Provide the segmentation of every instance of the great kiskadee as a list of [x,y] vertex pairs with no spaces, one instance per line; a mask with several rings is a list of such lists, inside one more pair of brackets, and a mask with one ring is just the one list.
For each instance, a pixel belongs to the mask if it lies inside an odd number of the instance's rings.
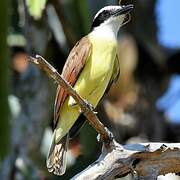
[[[130,20],[130,16],[129,12],[133,9],[133,5],[127,5],[123,6],[107,6],[98,11],[93,20],[92,25],[91,32],[86,36],[81,39],[74,47],[71,51],[64,66],[62,73],[62,77],[72,86],[73,86],[77,93],[95,107],[96,107],[98,103],[106,91],[111,85],[113,81],[117,80],[119,73],[119,66],[117,54],[117,35],[120,27],[125,24]],[[65,173],[66,165],[66,155],[69,139],[69,132],[74,131],[74,125],[76,121],[81,113],[78,105],[74,99],[60,86],[58,86],[56,98],[55,102],[54,119],[54,130],[52,143],[48,154],[47,161],[47,167],[49,171],[57,175],[61,175]]]

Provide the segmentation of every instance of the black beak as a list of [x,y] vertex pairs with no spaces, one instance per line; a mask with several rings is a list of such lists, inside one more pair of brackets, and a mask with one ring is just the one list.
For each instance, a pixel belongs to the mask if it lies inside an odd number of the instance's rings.
[[113,15],[115,16],[119,16],[120,15],[129,13],[134,7],[134,5],[130,4],[128,5],[126,5],[122,6],[122,8],[115,11]]

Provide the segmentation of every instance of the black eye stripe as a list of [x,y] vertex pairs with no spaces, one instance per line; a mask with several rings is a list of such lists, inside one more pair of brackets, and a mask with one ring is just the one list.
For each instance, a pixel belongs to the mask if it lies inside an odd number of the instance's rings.
[[105,12],[104,10],[101,14],[100,12],[100,15],[105,17],[105,16],[109,17],[111,15],[110,11],[105,10]]
[[112,12],[107,10],[102,11],[93,21],[91,30],[92,28],[93,30],[93,28],[98,26],[106,20],[112,15]]

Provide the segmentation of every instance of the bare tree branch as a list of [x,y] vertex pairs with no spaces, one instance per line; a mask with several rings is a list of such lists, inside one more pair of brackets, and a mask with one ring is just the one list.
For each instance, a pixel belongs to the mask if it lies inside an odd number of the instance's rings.
[[42,57],[38,55],[37,54],[36,58],[32,57],[29,57],[29,60],[40,68],[47,73],[48,76],[52,78],[55,82],[59,84],[76,100],[79,105],[81,109],[81,110],[88,120],[93,127],[100,135],[101,140],[107,145],[109,144],[112,139],[112,135],[107,128],[105,128],[96,115],[96,112],[92,111],[95,109],[85,100],[83,100],[69,84],[69,83],[64,80],[54,67],[53,67]]

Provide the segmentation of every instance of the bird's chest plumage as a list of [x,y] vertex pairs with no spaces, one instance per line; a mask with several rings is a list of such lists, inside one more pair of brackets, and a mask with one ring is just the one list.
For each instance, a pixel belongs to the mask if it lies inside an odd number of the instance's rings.
[[91,55],[89,61],[87,64],[90,68],[90,76],[92,79],[93,80],[95,78],[100,80],[104,78],[105,77],[109,78],[107,77],[111,76],[115,59],[116,55],[116,46],[115,42],[108,40],[100,40],[98,41],[93,43],[93,46]]
[[89,100],[95,107],[103,95],[108,85],[113,72],[114,64],[117,52],[117,48],[116,41],[110,40],[109,39],[105,40],[100,38],[101,39],[90,39],[92,46],[91,54],[85,65],[85,66],[76,84],[75,85],[75,89],[79,92],[82,97],[88,100]]
[[95,81],[95,82],[99,81],[99,83],[105,79],[108,81],[112,74],[114,63],[117,52],[117,48],[116,41],[115,41],[108,39],[101,39],[103,38],[96,39],[94,38],[90,39],[90,40],[92,44],[92,51],[88,61],[85,67],[85,72],[88,72],[89,74],[89,81]]

